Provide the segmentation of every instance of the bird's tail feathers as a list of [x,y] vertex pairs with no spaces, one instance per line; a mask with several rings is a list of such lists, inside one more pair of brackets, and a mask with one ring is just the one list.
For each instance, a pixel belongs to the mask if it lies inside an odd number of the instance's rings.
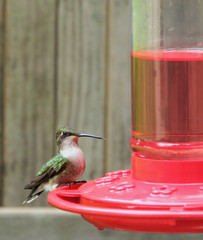
[[23,203],[24,204],[26,203],[30,203],[39,197],[44,191],[44,190],[38,192],[37,193],[32,195],[32,191],[31,193]]

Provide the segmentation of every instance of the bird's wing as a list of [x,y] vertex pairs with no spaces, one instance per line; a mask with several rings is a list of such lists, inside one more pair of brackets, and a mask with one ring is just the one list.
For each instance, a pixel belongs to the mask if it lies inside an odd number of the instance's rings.
[[57,173],[61,168],[64,164],[65,163],[67,162],[67,159],[62,156],[63,155],[57,154],[56,156],[51,159],[46,163],[43,166],[39,172],[38,172],[37,176],[40,176],[41,175],[51,168],[53,168],[56,172]]
[[53,158],[48,161],[48,162],[43,165],[42,169],[38,172],[37,177],[36,177],[28,184],[23,188],[26,189],[31,189],[36,188],[42,184],[42,183],[47,181],[50,178],[54,176],[59,173],[59,172],[65,164],[66,162],[67,164],[67,159],[63,157],[59,154],[58,154]]

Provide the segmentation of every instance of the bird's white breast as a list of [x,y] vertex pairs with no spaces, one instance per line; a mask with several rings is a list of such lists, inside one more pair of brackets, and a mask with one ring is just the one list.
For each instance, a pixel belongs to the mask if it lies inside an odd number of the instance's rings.
[[74,181],[78,179],[83,173],[85,168],[85,159],[82,150],[78,147],[72,147],[70,148],[61,150],[60,153],[63,157],[67,158],[67,161],[71,163],[72,164],[72,168],[70,170],[68,167],[67,172],[65,170],[64,173],[65,178],[69,179],[69,181]]
[[68,160],[72,162],[73,161],[77,160],[78,159],[84,158],[84,156],[82,150],[78,147],[71,147],[67,148],[64,148],[64,149],[60,151],[60,153],[63,157],[68,159]]
[[65,148],[64,149],[60,151],[60,153],[63,157],[67,158],[68,161],[71,162],[75,169],[78,169],[78,172],[80,176],[83,172],[85,168],[85,160],[84,155],[82,151],[79,147],[71,146],[73,147]]

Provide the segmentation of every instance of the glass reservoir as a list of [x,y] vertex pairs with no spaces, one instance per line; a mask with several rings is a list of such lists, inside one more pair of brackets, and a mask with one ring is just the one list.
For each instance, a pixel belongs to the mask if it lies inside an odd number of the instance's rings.
[[131,147],[138,158],[174,160],[203,159],[203,26],[203,0],[132,0],[132,50],[131,54],[132,84],[132,130]]

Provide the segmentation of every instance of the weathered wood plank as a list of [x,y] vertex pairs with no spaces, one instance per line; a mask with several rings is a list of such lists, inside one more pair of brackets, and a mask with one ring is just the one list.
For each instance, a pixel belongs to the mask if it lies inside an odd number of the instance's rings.
[[119,239],[138,240],[158,240],[156,239],[165,240],[171,239],[176,240],[202,240],[203,234],[169,234],[141,233],[131,232],[115,231],[108,229],[101,231],[98,230],[92,225],[87,222],[79,215],[74,214],[61,211],[51,208],[29,208],[25,209],[17,208],[5,208],[0,210],[0,227],[1,239],[5,239],[10,240],[14,239],[17,240],[27,240],[46,239],[53,240],[57,239],[64,240],[71,240],[80,239],[87,240],[91,239],[102,240],[115,240]]
[[[91,0],[87,1],[75,0],[59,0],[58,25],[58,41],[57,84],[57,126],[69,126],[83,132],[99,135],[103,135],[104,130],[104,126],[103,122],[105,117],[104,115],[105,59],[105,26],[106,24],[105,1]],[[80,139],[79,143],[86,157],[86,170],[83,176],[87,180],[102,176],[103,174],[103,148],[104,142],[100,140],[90,139]]]
[[130,168],[131,163],[131,159],[130,155],[131,151],[129,145],[131,126],[131,121],[130,86],[130,0],[113,0],[107,2],[107,9],[109,17],[109,24],[107,33],[108,45],[107,57],[108,61],[106,83],[108,91],[107,96],[107,102],[108,106],[107,113],[107,146],[105,157],[107,159],[106,164],[106,170],[114,170]]
[[[4,189],[3,200],[4,206],[15,206],[20,205],[25,197],[29,193],[24,191],[23,187],[36,173],[41,167],[43,163],[53,156],[53,140],[54,118],[53,114],[54,104],[54,40],[55,4],[54,0],[47,1],[45,0],[21,0],[17,1],[13,0],[8,1],[7,45],[8,51],[6,60],[8,73],[5,83],[5,96],[4,100],[5,112],[5,124],[4,128],[5,134],[4,153],[5,164],[4,181]],[[36,204],[41,205],[48,200],[42,198]]]
[[[2,196],[3,186],[3,180],[2,176],[3,172],[3,54],[3,25],[4,21],[3,0],[0,0],[0,196]],[[2,197],[0,197],[0,205],[2,205]]]

